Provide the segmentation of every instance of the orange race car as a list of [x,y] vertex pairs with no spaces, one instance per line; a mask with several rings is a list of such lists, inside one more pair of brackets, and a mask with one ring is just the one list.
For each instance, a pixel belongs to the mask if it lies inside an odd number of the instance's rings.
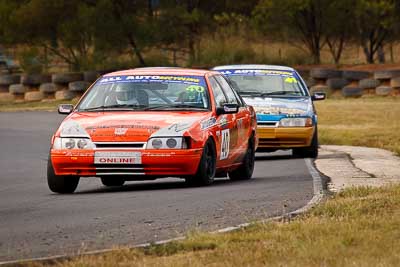
[[189,184],[206,185],[211,184],[215,177],[223,177],[228,175],[231,180],[250,179],[254,168],[255,151],[257,147],[256,126],[256,115],[252,107],[245,104],[220,73],[214,71],[173,68],[145,68],[115,72],[104,75],[95,82],[87,91],[76,106],[64,104],[59,106],[58,113],[68,114],[52,138],[47,173],[48,185],[51,191],[59,193],[73,193],[77,187],[80,177],[100,177],[104,186],[122,186],[126,180],[147,180],[165,177],[175,177],[184,178]]

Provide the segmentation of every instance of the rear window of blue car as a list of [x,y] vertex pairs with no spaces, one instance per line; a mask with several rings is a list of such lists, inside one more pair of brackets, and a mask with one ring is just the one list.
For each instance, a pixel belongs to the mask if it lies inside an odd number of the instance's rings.
[[252,95],[275,96],[308,96],[307,89],[304,87],[303,83],[297,73],[293,71],[267,70],[258,69],[228,69],[224,70],[217,70],[229,78],[235,85],[236,90],[243,95]]

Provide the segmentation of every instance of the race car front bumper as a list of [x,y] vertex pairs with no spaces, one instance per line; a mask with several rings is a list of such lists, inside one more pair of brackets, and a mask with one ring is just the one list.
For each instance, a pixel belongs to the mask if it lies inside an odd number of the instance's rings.
[[51,161],[56,175],[71,175],[83,177],[86,176],[115,176],[136,177],[140,176],[159,177],[180,177],[191,176],[196,173],[202,154],[202,149],[189,149],[171,150],[163,149],[157,150],[153,149],[149,150],[144,149],[142,150],[80,150],[76,149],[68,150],[58,150],[52,149],[50,153]]
[[258,150],[262,150],[262,148],[281,149],[285,149],[310,146],[315,129],[314,125],[313,127],[257,127],[257,133],[259,140]]

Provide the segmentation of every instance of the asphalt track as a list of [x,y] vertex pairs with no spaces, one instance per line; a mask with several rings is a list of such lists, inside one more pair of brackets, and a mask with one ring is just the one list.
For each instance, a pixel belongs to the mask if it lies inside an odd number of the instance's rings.
[[62,195],[54,194],[47,188],[46,169],[50,138],[64,116],[49,112],[16,112],[14,113],[0,113],[0,262],[5,261],[81,252],[88,250],[110,248],[116,245],[133,245],[180,236],[190,230],[205,230],[209,231],[273,216],[292,211],[304,206],[313,196],[313,180],[303,159],[292,159],[289,153],[258,154],[253,180],[240,182],[232,182],[226,179],[217,180],[211,187],[187,188],[181,179],[162,179],[144,182],[130,182],[119,188],[105,188],[97,178],[82,179],[75,194],[71,195]]

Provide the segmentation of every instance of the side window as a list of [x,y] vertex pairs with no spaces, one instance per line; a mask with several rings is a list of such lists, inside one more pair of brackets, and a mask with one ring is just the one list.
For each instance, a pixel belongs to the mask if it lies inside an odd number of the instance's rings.
[[233,104],[237,104],[239,105],[240,103],[237,98],[231,87],[225,79],[221,76],[215,76],[219,84],[220,84],[228,99],[228,103]]
[[214,97],[216,103],[216,107],[222,107],[223,105],[223,104],[227,103],[227,100],[223,91],[221,87],[215,79],[214,77],[210,77],[209,79],[212,89]]

